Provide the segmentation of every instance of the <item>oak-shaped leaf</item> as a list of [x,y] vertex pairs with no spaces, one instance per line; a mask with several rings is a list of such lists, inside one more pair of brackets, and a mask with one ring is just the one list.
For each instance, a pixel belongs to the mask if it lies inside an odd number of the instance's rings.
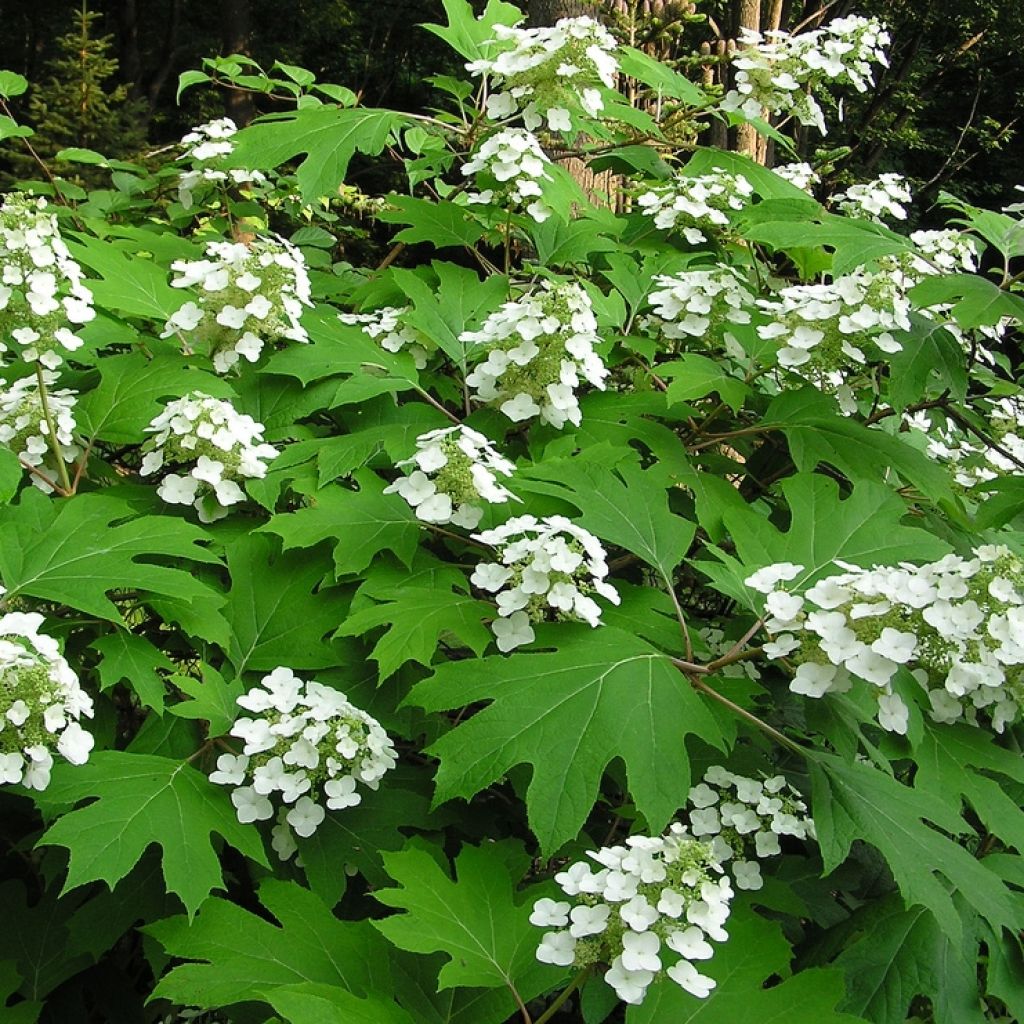
[[[455,861],[455,878],[451,877],[427,849],[413,845],[401,851],[384,854],[385,869],[399,887],[376,890],[374,896],[380,903],[406,912],[373,922],[376,928],[400,949],[423,954],[442,952],[451,957],[438,974],[438,987],[507,988],[525,1002],[557,984],[565,972],[538,963],[535,955],[541,932],[528,921],[539,886],[515,896],[515,885],[530,863],[520,844],[512,839],[478,846],[464,845]],[[516,1006],[509,998],[510,1014]]]
[[959,944],[963,935],[962,916],[954,902],[952,890],[958,890],[969,906],[998,932],[1003,926],[1019,930],[1023,918],[1003,880],[952,838],[972,831],[959,813],[959,801],[912,789],[877,768],[824,753],[815,753],[810,765],[813,790],[812,807],[825,868],[830,871],[844,861],[854,840],[863,840],[875,847],[886,860],[907,906],[923,906],[934,916],[943,933]]
[[[225,598],[201,581],[189,568],[189,563],[218,563],[217,557],[201,546],[208,538],[206,533],[177,515],[139,515],[131,502],[131,488],[125,489],[128,498],[113,490],[80,494],[72,500],[57,504],[34,488],[24,491],[19,503],[0,509],[0,574],[10,598],[23,595],[56,602],[104,619],[121,622],[121,613],[106,595],[113,590],[136,589],[216,609]],[[175,564],[158,564],[160,557]]]
[[276,923],[224,899],[210,898],[192,920],[181,914],[155,923],[143,929],[160,943],[170,956],[191,961],[172,968],[159,982],[152,996],[206,1009],[222,1008],[271,994],[278,987],[309,983],[334,987],[357,996],[387,996],[391,989],[387,945],[368,922],[339,920],[316,895],[293,882],[266,879],[258,889],[260,902]]
[[215,785],[189,764],[169,758],[111,750],[94,753],[82,766],[56,765],[46,799],[67,805],[90,799],[90,803],[62,815],[43,835],[39,844],[64,846],[71,852],[65,890],[100,879],[112,887],[128,873],[153,842],[161,845],[164,876],[168,891],[176,893],[192,915],[213,889],[223,887],[221,868],[212,840],[214,832],[251,859],[268,866],[258,831],[239,823],[226,789]]
[[661,829],[686,798],[690,783],[690,766],[683,738],[690,733],[721,749],[725,743],[717,722],[667,656],[632,634],[606,626],[596,630],[568,624],[558,627],[562,642],[557,652],[500,656],[445,664],[411,691],[408,701],[434,712],[483,702],[488,704],[432,744],[428,752],[440,757],[436,801],[470,797],[495,782],[518,764],[532,764],[533,773],[526,797],[529,824],[544,851],[549,854],[578,835],[597,798],[602,775],[612,759],[620,758],[626,768],[631,796],[653,833]]

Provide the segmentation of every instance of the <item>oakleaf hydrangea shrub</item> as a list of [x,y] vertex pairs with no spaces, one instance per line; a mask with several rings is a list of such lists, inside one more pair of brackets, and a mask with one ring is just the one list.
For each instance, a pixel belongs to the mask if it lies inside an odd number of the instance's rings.
[[546,122],[551,131],[570,132],[582,113],[595,118],[605,106],[599,87],[613,88],[618,67],[615,39],[602,25],[588,16],[561,19],[553,26],[528,29],[496,25],[494,38],[485,44],[485,50],[498,53],[471,62],[465,66],[475,76],[485,76],[488,84],[485,112],[490,119],[501,120],[521,114],[525,127],[532,131]]
[[299,250],[282,238],[255,238],[251,243],[233,242],[209,242],[206,247],[206,258],[198,261],[175,261],[171,266],[176,275],[171,283],[174,288],[198,288],[197,297],[178,308],[167,321],[162,337],[179,336],[188,347],[196,342],[210,354],[215,369],[223,374],[243,359],[251,363],[258,361],[266,343],[279,338],[305,343],[310,339],[300,320],[304,306],[310,306],[310,284],[304,258]]
[[56,639],[39,631],[45,618],[39,613],[10,612],[0,617],[0,783],[19,784],[30,790],[45,790],[49,784],[56,754],[73,765],[85,764],[94,745],[94,737],[80,723],[81,717],[92,718],[94,711],[92,699],[81,687],[77,675],[62,655]]
[[[945,1024],[944,1014],[1018,1020],[1021,840],[1022,492],[1020,209],[983,210],[942,195],[933,207],[904,197],[902,181],[853,187],[859,152],[811,151],[800,125],[879,72],[884,28],[859,17],[738,48],[735,117],[682,50],[706,14],[685,12],[656,39],[629,30],[635,3],[602,28],[588,18],[526,29],[514,4],[444,0],[449,23],[432,29],[455,50],[427,111],[386,111],[282,58],[267,72],[245,57],[216,59],[180,81],[192,110],[214,109],[228,88],[248,89],[258,115],[246,128],[215,120],[191,133],[183,160],[158,147],[93,192],[43,173],[2,200],[0,254],[0,778],[4,911],[20,943],[2,975],[5,1010],[49,1021],[98,1012],[97,978],[128,994],[123,1021],[317,1018],[322,1004],[371,1019],[464,1019],[475,1024],[677,1021],[695,1017]],[[771,169],[704,145],[703,128],[752,116],[784,135],[768,152],[809,162]],[[0,166],[24,139],[14,103],[0,117]],[[0,94],[19,96],[20,76],[0,71]],[[669,66],[650,55],[667,38],[680,57]],[[883,168],[923,177],[895,152]],[[282,968],[253,972],[252,951]],[[590,171],[613,200],[588,195]],[[315,992],[281,980],[316,977]],[[939,945],[957,946],[936,972]]]
[[516,498],[498,479],[512,476],[515,466],[494,448],[485,436],[463,424],[426,433],[416,439],[416,453],[408,459],[399,461],[396,465],[416,467],[412,471],[385,488],[385,493],[399,493],[415,510],[417,518],[429,523],[445,524],[450,523],[468,529],[476,529],[484,513],[484,504],[500,504]]
[[912,200],[912,193],[903,176],[895,173],[886,173],[869,182],[855,184],[832,198],[837,208],[850,217],[868,219],[881,224],[886,217],[896,220],[905,220],[907,216],[907,206]]
[[261,479],[266,475],[268,463],[279,454],[274,446],[263,442],[263,425],[236,410],[230,402],[197,392],[190,392],[182,398],[168,403],[145,429],[154,436],[146,442],[140,472],[144,477],[172,468],[183,472],[165,472],[157,489],[161,498],[168,503],[193,506],[205,522],[221,518],[231,506],[246,500],[241,484],[247,479]]
[[717,863],[726,866],[737,888],[743,890],[759,890],[764,885],[758,860],[779,855],[782,851],[779,837],[790,836],[800,840],[814,839],[815,835],[813,820],[809,817],[807,805],[781,775],[760,780],[738,775],[720,766],[713,766],[704,773],[702,781],[689,790],[689,829],[695,837],[711,842],[713,855]]
[[60,367],[67,353],[80,349],[85,343],[76,331],[95,318],[92,293],[86,285],[82,268],[72,257],[62,237],[57,219],[46,199],[14,193],[6,197],[0,207],[0,351],[9,350],[22,360],[52,369]]
[[765,595],[766,628],[773,636],[764,653],[796,668],[790,689],[813,699],[848,690],[859,681],[876,689],[879,725],[900,734],[907,732],[909,712],[903,697],[892,686],[902,666],[923,690],[933,719],[942,723],[963,721],[1000,732],[1018,719],[1023,695],[1020,665],[1024,665],[1024,564],[1005,546],[983,545],[968,559],[954,554],[919,567],[910,563],[866,569],[840,562],[844,572],[824,577],[803,593],[794,593],[784,584],[798,577],[803,567],[783,563],[758,571],[746,583]]
[[550,618],[585,622],[594,628],[600,624],[601,608],[591,595],[596,594],[614,604],[619,604],[618,592],[606,579],[608,572],[605,548],[595,536],[563,516],[551,516],[539,520],[531,514],[512,518],[502,525],[475,535],[475,539],[496,547],[499,561],[478,563],[471,577],[472,585],[495,595],[499,617],[491,624],[499,649],[507,652],[536,638],[531,624]]
[[511,420],[517,423],[537,417],[540,421],[562,429],[567,423],[579,426],[581,419],[577,390],[585,382],[603,391],[608,371],[594,347],[600,343],[593,306],[588,294],[576,283],[555,285],[545,282],[537,292],[506,304],[489,316],[479,330],[463,332],[460,341],[487,351],[465,379],[477,399],[494,405]]
[[587,861],[577,861],[554,876],[568,900],[539,899],[529,920],[539,927],[556,929],[545,933],[537,950],[537,958],[545,963],[583,968],[608,965],[602,976],[624,1002],[638,1005],[657,976],[664,976],[698,999],[707,997],[717,982],[701,973],[694,963],[711,959],[715,949],[708,940],[724,943],[733,890],[714,858],[710,845],[690,837],[677,822],[664,837],[629,836],[624,844],[587,852],[597,869]]
[[46,389],[47,409],[43,408],[43,397],[36,376],[23,377],[7,385],[0,379],[0,443],[16,454],[19,460],[29,471],[32,483],[46,493],[53,491],[56,457],[51,442],[47,411],[54,427],[54,437],[64,463],[73,464],[82,452],[74,438],[75,428],[74,407],[77,399],[74,391],[54,387],[58,377],[50,371],[43,371],[43,382]]
[[304,682],[286,667],[278,667],[237,700],[237,704],[254,716],[238,718],[229,733],[243,741],[242,754],[220,754],[210,781],[234,787],[230,796],[241,823],[269,820],[274,816],[274,793],[280,803],[277,821],[272,830],[274,847],[283,860],[295,853],[294,835],[310,838],[325,819],[327,810],[338,810],[358,805],[363,798],[358,786],[376,790],[381,779],[396,763],[395,747],[385,731],[375,719],[351,703],[342,692],[312,679]]

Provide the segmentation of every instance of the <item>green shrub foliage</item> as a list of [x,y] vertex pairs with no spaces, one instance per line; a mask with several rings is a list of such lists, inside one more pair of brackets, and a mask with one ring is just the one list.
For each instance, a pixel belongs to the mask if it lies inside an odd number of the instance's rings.
[[[199,126],[158,165],[127,164],[82,147],[61,153],[105,178],[99,189],[44,174],[3,197],[0,209],[0,793],[4,835],[0,994],[10,1021],[456,1022],[955,1023],[1023,1020],[1024,699],[1024,401],[1015,379],[1024,238],[1020,205],[990,212],[945,196],[946,229],[902,234],[911,192],[891,174],[819,203],[811,166],[766,167],[692,142],[715,118],[769,130],[767,111],[816,130],[845,89],[867,89],[887,43],[883,25],[851,16],[799,39],[751,40],[734,92],[715,97],[584,17],[529,31],[497,0],[477,19],[463,0],[445,0],[450,24],[426,26],[466,62],[464,78],[436,78],[440,105],[427,115],[370,109],[301,68],[220,57],[182,78],[182,90],[213,80],[277,97],[276,111],[241,131],[225,119]],[[346,174],[376,161],[405,162],[408,193],[366,196]],[[4,114],[0,135],[16,148],[33,134]],[[0,94],[23,93],[25,80],[2,72]]]

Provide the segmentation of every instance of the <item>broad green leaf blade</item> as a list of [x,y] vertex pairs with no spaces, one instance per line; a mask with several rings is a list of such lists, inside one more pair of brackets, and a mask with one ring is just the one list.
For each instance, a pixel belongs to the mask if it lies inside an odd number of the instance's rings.
[[207,721],[208,735],[214,737],[225,735],[241,712],[236,700],[246,689],[240,680],[226,681],[219,671],[201,662],[199,668],[201,679],[181,674],[174,675],[169,681],[179,691],[191,699],[181,701],[168,707],[168,712],[181,718]]
[[673,481],[658,469],[644,471],[631,459],[629,449],[606,446],[588,449],[586,457],[546,461],[516,477],[516,488],[552,495],[572,502],[580,511],[578,522],[600,538],[635,554],[660,572],[664,579],[671,579],[672,570],[682,561],[695,535],[696,525],[669,511],[667,490]]
[[184,303],[186,297],[182,291],[171,287],[167,270],[153,261],[136,256],[132,258],[108,242],[90,238],[83,238],[76,242],[68,242],[72,255],[84,266],[99,274],[101,279],[86,282],[93,295],[97,306],[123,315],[134,316],[156,321],[161,328],[166,320]]
[[968,384],[967,359],[962,347],[945,326],[926,321],[915,325],[913,335],[904,339],[902,351],[889,355],[890,372],[888,382],[888,396],[890,403],[897,412],[901,412],[910,404],[940,393],[947,389],[955,402],[964,402]]
[[395,948],[391,963],[396,1000],[412,1014],[417,1024],[506,1024],[510,1017],[509,1006],[509,993],[504,989],[439,988],[438,974],[448,960],[445,954],[427,955],[404,952]]
[[734,411],[738,411],[743,405],[751,389],[740,379],[730,374],[722,363],[697,354],[685,353],[676,360],[658,365],[658,374],[671,380],[666,393],[670,403],[685,402],[715,393]]
[[866,567],[895,564],[901,561],[932,561],[950,552],[947,543],[922,529],[904,524],[907,506],[888,488],[871,482],[859,482],[845,500],[840,500],[838,484],[831,478],[806,472],[785,480],[780,484],[792,517],[787,532],[781,532],[766,518],[751,512],[727,510],[721,515],[727,531],[734,541],[739,558],[751,570],[773,563],[788,561],[805,567],[804,571],[790,586],[794,588],[809,586],[822,577],[840,571],[833,563],[836,558]]
[[417,548],[421,527],[408,503],[395,494],[383,494],[385,484],[373,472],[362,470],[351,475],[359,490],[351,490],[339,485],[317,492],[315,506],[273,517],[263,529],[282,537],[285,550],[312,547],[326,540],[333,541],[335,567],[339,575],[362,572],[381,551],[392,551],[408,566]]
[[261,994],[261,998],[270,1005],[290,1024],[415,1024],[414,1020],[401,1008],[385,997],[362,998],[336,986],[310,982],[277,987]]
[[[876,848],[888,863],[907,906],[921,905],[932,913],[943,932],[955,942],[962,941],[962,920],[949,890],[956,887],[970,906],[995,928],[1020,926],[1009,888],[990,870],[944,832],[956,836],[971,831],[958,812],[960,805],[907,787],[875,768],[825,753],[816,753],[810,765],[813,788],[812,808],[826,870],[832,870],[844,860],[854,839],[862,839]],[[941,832],[925,822],[932,822]]]
[[446,26],[430,23],[421,26],[445,41],[460,55],[473,60],[492,55],[492,48],[481,45],[494,37],[495,25],[513,26],[523,19],[522,10],[503,0],[489,0],[482,14],[478,18],[469,3],[464,0],[442,0],[448,22]]
[[914,997],[923,996],[930,1000],[937,1024],[983,1024],[987,1017],[982,1011],[978,991],[978,950],[977,923],[969,914],[964,923],[964,939],[957,943],[941,929],[933,915],[921,906],[905,907],[897,895],[863,907],[849,926],[856,929],[856,939],[846,945],[834,963],[847,973],[848,996],[843,1006],[877,1024],[904,1024]]
[[266,536],[248,535],[237,538],[226,548],[231,581],[231,601],[224,612],[231,626],[228,656],[238,676],[247,671],[270,671],[282,664],[297,670],[333,667],[343,660],[341,648],[328,639],[348,609],[348,598],[337,590],[323,586],[322,582],[330,567],[323,557],[287,552],[277,556],[274,542]]
[[456,708],[482,701],[489,703],[428,748],[442,761],[437,776],[437,801],[470,797],[493,783],[518,764],[531,763],[534,772],[526,795],[529,824],[547,855],[578,834],[596,800],[602,774],[613,758],[621,758],[627,769],[631,793],[651,832],[658,832],[686,799],[690,781],[689,761],[683,740],[688,733],[714,746],[725,744],[715,719],[668,658],[634,636],[605,626],[592,632],[583,627],[562,626],[562,643],[557,653],[524,654],[447,664],[412,690],[408,701],[433,711]]
[[336,194],[345,177],[350,159],[357,152],[375,156],[384,149],[392,135],[406,120],[401,113],[362,107],[348,109],[325,105],[301,108],[287,114],[274,115],[245,128],[234,137],[235,148],[230,159],[234,166],[265,170],[275,168],[301,154],[306,154],[297,169],[296,177],[304,200],[309,201]]
[[343,636],[358,636],[383,625],[389,626],[374,647],[371,656],[378,664],[382,682],[409,660],[429,667],[443,633],[450,633],[480,657],[491,639],[491,633],[481,622],[494,616],[494,607],[465,595],[429,588],[401,587],[390,591],[374,592],[384,603],[362,609],[349,615],[337,632]]
[[61,816],[43,835],[39,844],[65,846],[71,853],[65,890],[100,879],[112,887],[134,867],[150,844],[156,842],[162,847],[164,875],[168,890],[177,894],[192,915],[213,889],[225,887],[211,837],[216,833],[246,856],[269,867],[258,832],[238,822],[226,788],[215,785],[190,765],[168,758],[109,750],[94,753],[84,766],[56,765],[47,795],[52,801],[69,804],[88,799],[95,801]]
[[832,400],[813,388],[804,388],[797,391],[785,392],[773,400],[765,414],[765,426],[781,430],[786,436],[793,459],[799,469],[812,470],[821,462],[837,469],[852,481],[888,479],[893,471],[918,488],[920,492],[951,511],[959,507],[948,474],[942,466],[898,439],[878,429],[871,429],[840,415]]
[[1024,319],[1024,298],[1002,290],[994,283],[979,275],[962,273],[951,275],[938,275],[925,278],[910,291],[909,298],[922,308],[940,304],[952,304],[952,314],[957,324],[965,329],[997,324],[1004,318],[1008,317],[1018,321]]
[[266,994],[281,986],[311,983],[338,987],[357,996],[388,996],[390,987],[387,946],[367,921],[340,921],[319,898],[296,883],[267,879],[259,888],[259,901],[276,920],[276,924],[221,898],[208,899],[195,919],[178,916],[160,921],[143,929],[163,946],[170,956],[195,962],[178,965],[161,979],[152,995],[190,1006],[212,1009],[253,1000],[256,986]]
[[385,868],[399,887],[378,889],[373,897],[388,906],[407,912],[374,922],[376,928],[399,948],[418,953],[444,952],[451,958],[438,975],[438,987],[507,987],[527,1001],[557,983],[564,972],[538,963],[535,955],[540,933],[528,920],[533,907],[530,892],[514,898],[515,884],[528,863],[518,842],[506,840],[478,847],[464,845],[455,861],[456,878],[452,880],[428,851],[414,847],[384,855]]
[[642,51],[629,46],[618,47],[617,54],[622,72],[649,86],[660,96],[681,100],[688,105],[696,107],[706,106],[709,97],[702,89],[662,62],[651,57]]
[[[10,596],[23,595],[54,601],[110,621],[121,622],[121,614],[107,596],[109,591],[130,588],[216,607],[223,603],[223,597],[192,575],[187,564],[219,561],[200,545],[208,541],[207,533],[176,515],[137,516],[126,498],[119,498],[114,490],[81,494],[58,505],[32,487],[23,493],[19,504],[0,509],[0,576]],[[176,563],[174,567],[155,563],[161,557]]]
[[149,359],[139,352],[106,357],[99,362],[100,384],[81,397],[76,409],[76,419],[80,430],[87,438],[119,444],[138,444],[146,438],[145,429],[162,408],[161,399],[176,398],[191,390],[198,390],[215,397],[232,398],[232,391],[223,379],[188,366],[184,357],[163,353]]
[[465,207],[446,200],[429,200],[409,196],[391,195],[387,201],[395,208],[380,211],[376,218],[384,222],[410,225],[395,235],[393,240],[409,244],[426,241],[436,248],[470,247],[484,235],[486,229]]
[[[654,982],[641,1005],[627,1008],[626,1024],[859,1024],[860,1019],[838,1011],[836,1007],[843,997],[844,989],[841,972],[830,969],[808,969],[791,976],[790,967],[791,952],[778,923],[764,920],[746,906],[735,910],[728,923],[729,940],[721,945],[716,945],[713,959],[696,965],[700,971],[716,980],[716,986],[705,1000],[696,998],[667,978]],[[785,980],[766,988],[766,983],[780,976]]]
[[174,666],[161,650],[144,637],[124,630],[119,630],[95,640],[90,648],[99,652],[101,659],[98,669],[102,688],[106,690],[124,680],[143,705],[161,713],[164,707],[165,687],[160,671],[172,671]]

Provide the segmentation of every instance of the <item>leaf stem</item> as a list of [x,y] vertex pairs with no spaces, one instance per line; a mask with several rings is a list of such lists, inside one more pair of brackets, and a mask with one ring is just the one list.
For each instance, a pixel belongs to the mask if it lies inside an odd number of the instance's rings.
[[580,988],[590,975],[593,968],[589,967],[577,973],[570,983],[559,994],[553,1002],[549,1005],[541,1016],[537,1018],[534,1024],[546,1024],[562,1006],[573,993]]
[[785,735],[752,713],[736,704],[710,686],[700,678],[690,677],[689,682],[696,689],[704,693],[749,722],[776,741],[804,757],[808,756],[808,751]]
[[74,492],[56,433],[55,423],[50,409],[43,369],[40,363],[36,362],[35,366],[42,409],[47,428],[48,442],[57,462],[57,468],[61,486],[65,496],[71,496]]
[[430,404],[444,415],[456,425],[461,425],[461,420],[443,405],[435,399],[424,389],[417,385],[413,385],[415,391]]

